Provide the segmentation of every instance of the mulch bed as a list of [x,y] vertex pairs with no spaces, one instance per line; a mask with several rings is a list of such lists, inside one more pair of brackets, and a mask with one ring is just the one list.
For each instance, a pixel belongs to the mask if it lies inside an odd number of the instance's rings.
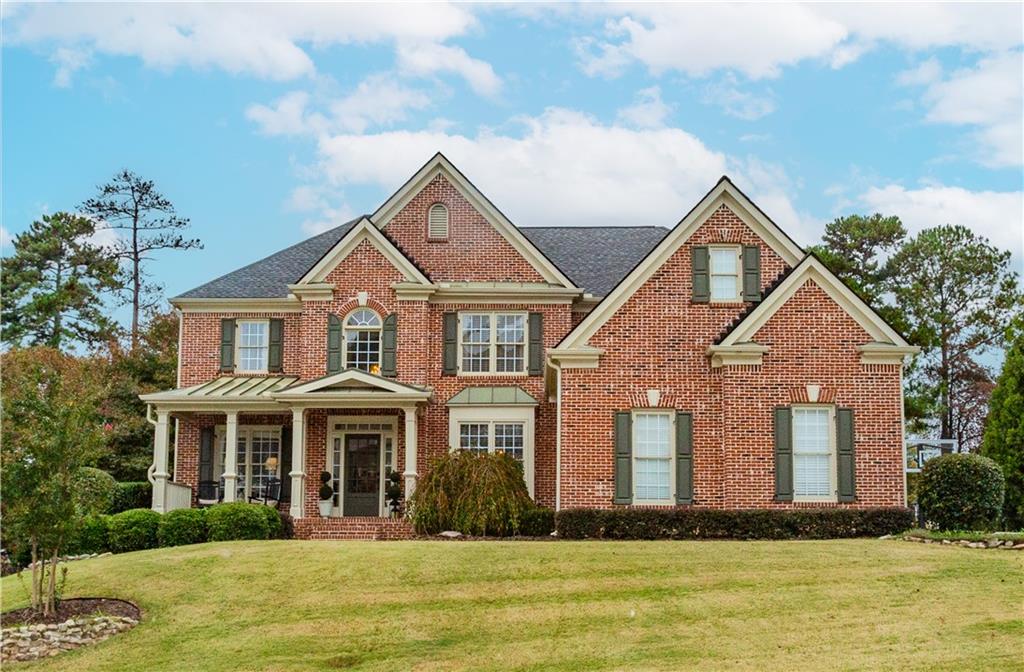
[[124,600],[109,598],[71,598],[60,601],[56,613],[45,619],[36,616],[30,607],[23,608],[0,613],[0,623],[4,628],[16,625],[47,623],[61,623],[71,618],[101,614],[107,616],[120,616],[141,620],[141,610],[134,604]]

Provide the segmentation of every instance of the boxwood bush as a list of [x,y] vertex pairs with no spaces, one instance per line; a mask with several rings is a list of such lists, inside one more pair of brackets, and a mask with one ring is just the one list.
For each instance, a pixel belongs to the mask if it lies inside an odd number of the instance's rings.
[[523,514],[518,534],[525,536],[531,536],[535,537],[548,536],[555,530],[555,514],[553,510],[547,508],[534,506],[528,509]]
[[519,463],[503,453],[477,454],[466,451],[456,451],[445,455],[434,464],[426,476],[420,482],[410,504],[411,519],[416,531],[422,534],[435,534],[448,529],[475,536],[507,536],[517,534],[527,511],[534,507],[527,490]]
[[264,540],[270,537],[269,517],[265,510],[271,508],[258,504],[252,504],[240,502],[218,504],[207,509],[206,514],[207,534],[208,541],[253,540]]
[[109,551],[109,537],[110,515],[91,515],[84,518],[74,538],[68,547],[66,553],[70,555],[101,553]]
[[122,553],[148,549],[157,547],[157,531],[161,517],[160,513],[147,509],[138,508],[125,511],[111,516],[109,528],[109,539],[110,549],[115,553]]
[[205,542],[207,534],[206,528],[205,513],[203,509],[177,509],[164,514],[160,519],[157,532],[158,546],[167,547],[185,545]]
[[268,538],[273,539],[278,539],[284,537],[283,521],[280,513],[277,508],[267,505],[259,505],[262,509],[267,521],[268,529]]
[[928,461],[922,470],[918,494],[918,501],[926,520],[941,530],[962,530],[985,531],[996,529],[1002,512],[1005,486],[1005,481],[1001,468],[992,460],[977,454],[957,453],[940,456]]
[[114,491],[113,503],[110,513],[118,513],[129,510],[150,507],[152,502],[152,486],[147,480],[138,482],[117,482]]
[[610,510],[587,509],[569,509],[560,511],[554,516],[558,537],[565,539],[819,539],[858,537],[874,537],[901,532],[914,526],[913,512],[905,508],[755,510],[722,510],[689,508],[649,509],[619,508]]
[[105,471],[91,467],[82,467],[75,475],[73,485],[74,500],[77,508],[83,515],[97,515],[106,514],[112,511],[117,483],[113,477]]

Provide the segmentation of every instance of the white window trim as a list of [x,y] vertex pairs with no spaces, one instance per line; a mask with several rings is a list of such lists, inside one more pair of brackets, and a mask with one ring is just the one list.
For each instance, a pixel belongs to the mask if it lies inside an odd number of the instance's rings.
[[[269,319],[240,319],[235,321],[234,348],[234,357],[235,367],[235,373],[257,374],[269,372],[269,356],[270,336]],[[263,324],[266,328],[266,335],[267,343],[266,347],[267,353],[266,359],[267,365],[261,369],[244,369],[240,368],[241,360],[240,354],[242,349],[240,336],[242,324]]]
[[[798,404],[791,407],[791,435],[793,443],[792,449],[793,475],[793,502],[819,503],[838,503],[837,460],[837,435],[836,406],[829,404]],[[796,494],[796,415],[798,410],[820,410],[828,409],[829,449],[829,485],[832,496],[802,496]]]
[[530,496],[534,498],[535,465],[534,434],[535,424],[533,407],[509,406],[479,406],[475,407],[449,407],[449,450],[453,452],[460,448],[460,433],[459,429],[461,424],[489,424],[489,451],[494,451],[494,424],[515,423],[523,423],[523,467],[524,477]]
[[[458,317],[457,353],[458,357],[458,375],[470,377],[490,376],[499,377],[527,377],[529,369],[529,344],[530,336],[529,313],[525,311],[502,311],[459,311]],[[507,316],[511,315],[524,317],[523,366],[523,371],[496,371],[497,351],[496,332],[497,334],[496,319],[500,315]],[[489,358],[489,370],[481,372],[463,370],[463,317],[471,315],[490,315]],[[481,342],[475,345],[483,345]]]
[[[630,458],[631,481],[632,487],[632,503],[639,505],[664,506],[674,506],[676,502],[676,417],[677,413],[673,410],[661,410],[649,408],[635,409],[632,412],[630,428],[631,453]],[[637,497],[636,492],[637,480],[635,476],[636,472],[636,433],[637,419],[638,415],[658,415],[667,416],[669,420],[669,476],[670,490],[668,499],[642,499]]]
[[[345,445],[346,434],[380,434],[380,486],[378,515],[384,517],[389,516],[386,506],[386,486],[387,482],[385,458],[385,441],[390,438],[392,442],[392,455],[393,465],[397,470],[399,445],[397,440],[398,416],[359,415],[355,416],[327,416],[325,450],[325,470],[333,474],[333,438],[339,438],[341,442],[340,484],[338,495],[338,506],[332,510],[331,517],[343,517],[344,505]],[[334,430],[335,424],[388,424],[392,425],[392,430]],[[319,474],[315,475],[319,483]]]
[[[708,268],[709,278],[709,295],[711,303],[719,303],[724,304],[739,303],[743,303],[743,289],[742,246],[731,244],[716,244],[708,246],[709,252]],[[712,250],[724,250],[732,250],[736,256],[736,270],[734,274],[714,273],[713,255]],[[717,276],[724,277],[731,276],[736,278],[736,293],[734,297],[730,298],[714,298],[713,294],[714,278]]]
[[[348,312],[342,320],[342,365],[344,369],[349,368],[348,361],[348,345],[347,332],[377,331],[378,336],[378,360],[376,366],[380,369],[382,358],[383,332],[383,318],[377,311],[367,307],[361,306]],[[354,326],[348,327],[348,319],[356,312],[361,310],[367,310],[374,314],[377,318],[379,323],[377,327]]]
[[[282,489],[291,485],[285,482],[286,478],[281,473],[282,454],[284,450],[291,450],[291,446],[282,446],[282,425],[238,425],[236,439],[245,437],[247,454],[246,461],[246,472],[244,476],[244,501],[248,501],[251,491],[251,481],[252,477],[251,466],[252,445],[251,436],[251,431],[276,431],[278,442],[278,464],[275,476],[282,480]],[[226,440],[226,425],[216,425],[214,429],[213,474],[218,482],[224,477],[224,466],[220,450],[221,442]],[[237,445],[233,448],[237,451]]]

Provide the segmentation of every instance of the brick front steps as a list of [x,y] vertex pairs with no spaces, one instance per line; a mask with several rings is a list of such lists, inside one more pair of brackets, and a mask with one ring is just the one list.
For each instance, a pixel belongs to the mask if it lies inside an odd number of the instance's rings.
[[407,520],[399,518],[365,517],[344,517],[336,518],[309,517],[294,520],[294,536],[298,539],[393,540],[409,539],[413,537],[413,528]]

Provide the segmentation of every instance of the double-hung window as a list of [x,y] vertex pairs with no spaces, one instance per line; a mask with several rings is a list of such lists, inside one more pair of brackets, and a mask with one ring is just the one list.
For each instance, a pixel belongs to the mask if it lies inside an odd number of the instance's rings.
[[236,372],[266,372],[268,368],[269,334],[269,322],[265,320],[238,320],[237,325],[237,359]]
[[671,414],[656,412],[635,412],[633,419],[633,451],[634,503],[673,503],[673,420]]
[[461,313],[460,318],[460,372],[464,374],[477,374],[486,373],[509,374],[525,373],[527,358],[527,313]]
[[795,500],[812,501],[834,501],[836,496],[836,485],[835,480],[836,470],[835,457],[834,418],[833,409],[828,406],[793,407],[792,414],[793,479],[793,495]]
[[741,300],[740,287],[740,246],[714,246],[709,248],[710,274],[710,297],[712,301],[728,302]]
[[534,407],[492,407],[480,406],[476,407],[453,407],[449,408],[450,434],[450,448],[479,454],[504,453],[521,465],[528,490],[533,495],[534,465]]
[[373,311],[366,308],[360,308],[348,315],[344,322],[345,366],[373,373],[379,373],[381,342],[381,318]]
[[[281,453],[281,428],[264,426],[240,426],[237,431],[236,459],[237,469],[237,488],[236,499],[243,500],[249,497],[262,498],[272,477],[279,477]],[[214,473],[220,476],[226,464],[226,429],[218,428],[218,439],[219,449]]]

